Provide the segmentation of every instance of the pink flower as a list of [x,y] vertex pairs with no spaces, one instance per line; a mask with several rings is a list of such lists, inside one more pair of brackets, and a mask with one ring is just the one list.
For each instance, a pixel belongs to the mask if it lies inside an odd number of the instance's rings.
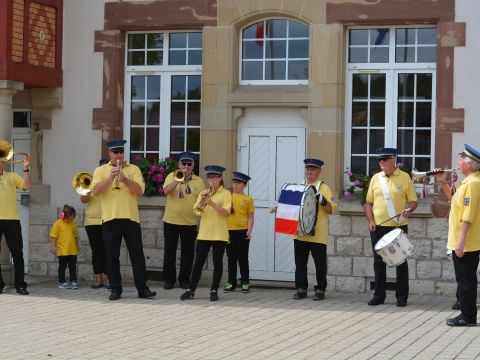
[[351,193],[349,191],[345,191],[344,194],[343,193],[345,199],[348,200],[351,198]]
[[155,165],[153,165],[150,167],[150,171],[155,172],[156,172],[158,168],[157,169],[157,165],[153,164]]
[[160,174],[164,174],[165,172],[165,168],[164,167],[160,167],[159,170]]
[[148,175],[152,175],[153,173],[150,169],[148,172]]
[[359,187],[361,183],[360,180],[356,179],[358,180],[355,180],[354,185],[355,183],[355,186]]
[[158,175],[158,182],[162,183],[163,181],[164,183],[164,177],[162,175]]
[[141,160],[141,156],[140,155],[136,155],[138,156],[135,156],[134,160],[136,161],[140,161]]
[[163,188],[159,188],[157,191],[158,193],[163,194],[164,192]]
[[348,175],[346,176],[350,176],[349,177],[353,175],[354,174],[350,171],[349,170],[346,174]]

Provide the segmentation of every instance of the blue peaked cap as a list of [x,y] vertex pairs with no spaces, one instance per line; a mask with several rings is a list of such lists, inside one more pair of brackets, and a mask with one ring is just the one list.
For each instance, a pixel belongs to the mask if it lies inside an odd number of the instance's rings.
[[240,172],[233,172],[233,180],[242,181],[242,182],[247,183],[251,178],[247,175]]
[[208,165],[204,167],[206,174],[217,174],[222,175],[225,170],[225,168],[221,166],[215,165]]
[[304,160],[305,166],[306,167],[313,167],[320,168],[322,167],[324,163],[322,160],[313,158],[308,158]]

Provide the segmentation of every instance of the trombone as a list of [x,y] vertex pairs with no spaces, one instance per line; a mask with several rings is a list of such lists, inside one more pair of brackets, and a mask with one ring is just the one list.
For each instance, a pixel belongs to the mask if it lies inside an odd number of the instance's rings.
[[72,182],[72,186],[76,193],[81,196],[85,196],[89,195],[92,191],[90,187],[92,182],[92,175],[86,172],[77,172],[73,177]]
[[420,172],[415,169],[414,168],[411,172],[412,180],[414,183],[421,184],[428,183],[430,180],[430,176],[443,173],[455,173],[458,168],[452,168],[450,169],[441,169],[422,172]]
[[13,146],[8,142],[4,140],[0,140],[0,162],[10,163],[11,164],[21,163],[25,160],[12,160],[14,155],[20,155],[29,156],[29,154],[28,153],[18,152],[14,152]]

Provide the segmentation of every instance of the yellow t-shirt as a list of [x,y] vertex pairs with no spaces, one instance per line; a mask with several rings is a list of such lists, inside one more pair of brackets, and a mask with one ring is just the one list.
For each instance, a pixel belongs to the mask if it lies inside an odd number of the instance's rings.
[[92,195],[94,194],[90,194],[90,199],[88,203],[86,205],[84,226],[96,225],[100,225],[102,224],[101,207],[101,199],[97,196]]
[[448,240],[447,249],[454,250],[461,233],[462,222],[467,222],[471,224],[465,240],[465,246],[464,251],[468,252],[480,250],[480,172],[477,171],[464,178],[454,195],[451,201],[451,208],[449,216],[449,223]]
[[[307,235],[299,235],[295,237],[295,239],[307,242],[321,243],[327,245],[328,243],[328,229],[329,221],[328,219],[330,214],[327,212],[324,206],[318,205],[317,220],[315,226],[315,231],[313,236]],[[328,185],[322,182],[320,186],[320,181],[319,181],[313,184],[325,198],[331,206],[334,214],[337,208],[337,204],[334,200],[331,190]]]
[[[227,217],[222,216],[214,209],[208,205],[205,207],[204,211],[200,213],[195,210],[202,197],[199,195],[193,207],[194,210],[197,215],[201,216],[197,240],[202,240],[229,241],[229,236],[227,224]],[[220,186],[212,197],[212,201],[230,212],[231,206],[231,195],[229,191]]]
[[[115,219],[129,219],[138,223],[140,222],[139,215],[137,195],[129,191],[125,184],[119,182],[120,190],[113,190],[114,184],[104,193],[98,196],[101,201],[102,222],[106,222]],[[140,170],[136,165],[126,163],[123,167],[122,170],[125,176],[138,183],[141,187],[143,192],[145,188],[144,180]],[[110,163],[97,167],[93,175],[92,186],[91,184],[92,189],[99,183],[105,180],[110,176],[112,165]]]
[[252,197],[246,194],[232,193],[232,208],[234,213],[229,216],[227,220],[228,230],[244,230],[248,229],[248,215],[254,213],[254,202]]
[[[191,193],[187,194],[185,190],[186,186],[185,184],[180,184],[172,191],[166,195],[166,205],[163,218],[163,221],[171,224],[182,225],[197,225],[197,219],[193,211],[193,206],[200,192],[205,189],[204,181],[199,177],[193,174],[192,177],[188,183]],[[175,182],[174,173],[169,173],[165,180],[164,187]],[[180,189],[183,193],[183,198],[178,197]]]
[[[387,184],[393,203],[395,210],[395,214],[399,214],[404,209],[406,204],[412,202],[417,202],[417,197],[411,177],[406,172],[396,169],[392,175],[387,178],[383,171],[375,174],[371,179],[366,198],[366,202],[373,204],[373,212],[375,223],[377,225],[382,223],[391,217],[388,213],[386,204],[382,188],[379,182],[379,176],[386,177]],[[404,219],[399,225],[391,219],[380,226],[402,226],[408,224],[408,219]]]
[[58,219],[53,225],[49,236],[55,238],[57,241],[57,256],[78,255],[77,238],[78,240],[78,229],[75,221],[68,222],[61,219]]
[[7,172],[3,169],[3,173],[0,177],[0,220],[19,220],[19,217],[17,205],[17,190],[22,189],[23,185],[23,179],[17,173],[13,172]]

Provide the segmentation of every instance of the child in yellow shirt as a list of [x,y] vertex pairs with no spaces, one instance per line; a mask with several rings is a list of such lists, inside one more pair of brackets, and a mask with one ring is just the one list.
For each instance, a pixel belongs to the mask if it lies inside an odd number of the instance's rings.
[[[76,214],[76,210],[72,207],[68,205],[64,205],[62,212],[60,214],[60,218],[53,225],[50,233],[51,245],[50,252],[58,257],[59,266],[58,269],[58,273],[59,283],[58,288],[65,289],[78,289],[77,274],[76,275],[77,260],[77,256],[79,252],[78,237],[78,229],[75,220]],[[71,284],[65,281],[65,273],[67,265],[68,265]]]
[[250,178],[248,175],[238,172],[233,172],[233,183],[232,204],[231,213],[228,219],[228,226],[230,241],[227,246],[228,266],[228,281],[224,287],[224,291],[229,292],[234,291],[237,285],[237,262],[240,268],[241,280],[241,292],[249,292],[249,264],[248,259],[250,239],[254,221],[254,202],[252,197],[243,192]]

